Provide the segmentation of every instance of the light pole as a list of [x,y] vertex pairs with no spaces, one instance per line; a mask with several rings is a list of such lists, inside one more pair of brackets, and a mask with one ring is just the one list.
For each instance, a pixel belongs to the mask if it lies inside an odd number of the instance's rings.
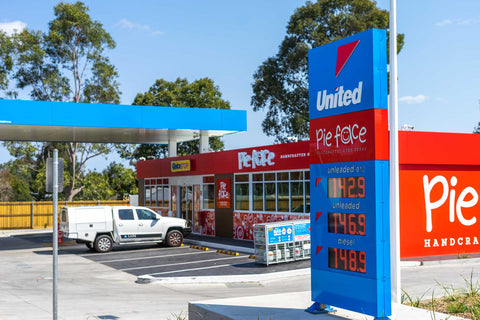
[[390,17],[389,21],[390,25],[389,49],[390,81],[389,117],[390,121],[390,179],[390,232],[391,254],[391,274],[392,296],[392,302],[396,303],[400,303],[401,298],[400,273],[400,230],[399,207],[399,178],[398,145],[398,123],[397,74],[397,37],[396,14],[396,0],[390,0]]

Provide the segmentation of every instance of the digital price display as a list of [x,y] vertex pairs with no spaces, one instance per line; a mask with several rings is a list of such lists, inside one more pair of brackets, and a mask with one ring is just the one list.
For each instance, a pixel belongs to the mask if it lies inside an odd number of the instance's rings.
[[366,273],[366,267],[367,263],[366,260],[366,252],[362,251],[358,251],[346,249],[332,248],[328,248],[328,266],[331,268],[349,271],[353,272]]
[[365,177],[338,177],[328,178],[328,198],[365,198]]
[[328,232],[330,233],[341,234],[366,236],[365,219],[365,214],[347,213],[336,213],[328,212]]

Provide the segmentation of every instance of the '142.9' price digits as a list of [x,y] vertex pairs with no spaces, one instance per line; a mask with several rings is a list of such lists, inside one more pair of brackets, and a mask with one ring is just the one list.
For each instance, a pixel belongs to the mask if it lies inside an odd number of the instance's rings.
[[334,177],[332,178],[328,178],[328,198],[365,198],[365,177]]

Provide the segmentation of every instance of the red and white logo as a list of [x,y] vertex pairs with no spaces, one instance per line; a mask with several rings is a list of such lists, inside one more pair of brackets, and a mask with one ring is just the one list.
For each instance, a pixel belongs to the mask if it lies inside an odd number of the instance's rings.
[[335,77],[337,77],[344,67],[357,47],[360,41],[361,40],[358,40],[353,42],[337,47],[337,55],[336,68]]
[[[344,107],[361,103],[363,82],[359,80],[357,87],[352,89],[346,89],[342,86],[335,88],[334,92],[329,92],[326,90],[321,90],[317,92],[317,100],[316,107],[319,112],[328,109],[333,109],[339,107]],[[337,57],[335,75],[337,78],[347,63],[361,40],[358,40],[341,46],[337,47]]]

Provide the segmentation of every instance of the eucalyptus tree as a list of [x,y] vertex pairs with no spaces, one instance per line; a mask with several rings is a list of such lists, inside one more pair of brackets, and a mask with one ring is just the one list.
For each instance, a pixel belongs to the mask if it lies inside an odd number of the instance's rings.
[[[32,100],[72,102],[71,109],[72,114],[83,112],[81,106],[72,103],[96,103],[119,104],[120,94],[117,71],[105,54],[106,49],[114,49],[116,44],[110,35],[98,21],[92,20],[88,12],[89,10],[82,2],[66,3],[61,2],[54,7],[54,18],[48,25],[48,31],[46,32],[25,29],[11,35],[0,33],[0,57],[4,58],[0,66],[0,86],[6,97],[15,98],[22,94],[28,94]],[[65,185],[65,198],[70,200],[83,189],[82,180],[85,176],[85,165],[89,159],[102,155],[104,156],[110,152],[111,146],[104,144],[69,142],[62,146],[55,144],[59,149],[60,155],[66,159],[66,175],[69,179]],[[44,170],[45,159],[54,143],[45,143],[4,142],[4,144],[12,155],[19,157],[29,157],[32,147],[37,158],[37,164],[31,166],[31,174],[35,177]]]
[[[267,112],[262,124],[263,131],[266,135],[275,137],[277,142],[285,142],[288,136],[294,136],[300,139],[308,139],[309,134],[308,81],[308,50],[372,28],[389,29],[389,11],[379,9],[375,1],[369,0],[319,0],[314,2],[308,1],[304,6],[297,8],[287,24],[285,38],[281,43],[276,55],[265,60],[254,73],[253,94],[251,101],[254,111],[266,110]],[[404,41],[404,34],[397,35],[398,51],[402,48]]]

